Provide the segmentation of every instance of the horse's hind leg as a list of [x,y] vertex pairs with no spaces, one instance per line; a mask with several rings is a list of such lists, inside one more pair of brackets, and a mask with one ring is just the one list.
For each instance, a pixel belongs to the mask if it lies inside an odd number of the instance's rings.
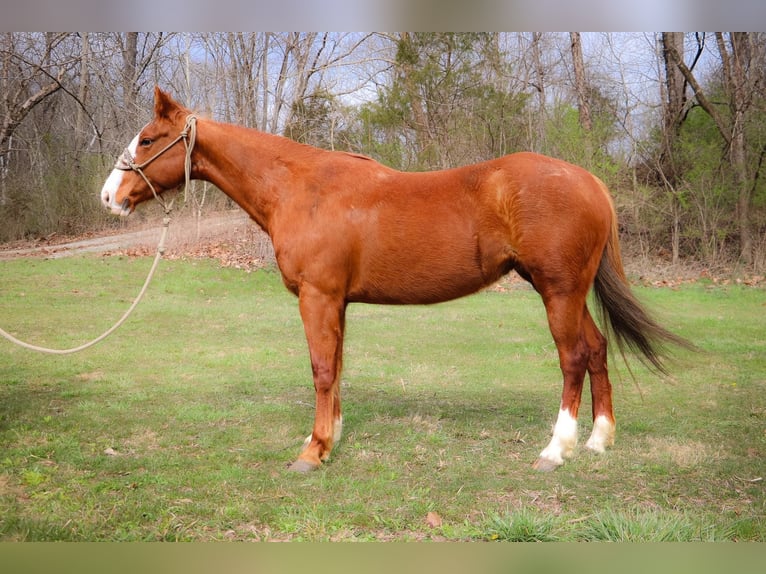
[[590,350],[583,330],[583,320],[585,305],[585,295],[576,293],[564,295],[559,294],[549,295],[541,293],[545,303],[550,329],[557,347],[564,382],[559,412],[551,441],[541,453],[533,465],[535,469],[542,471],[551,471],[563,464],[564,460],[572,455],[577,442],[577,417],[585,373],[589,365]]
[[586,341],[590,350],[590,355],[587,369],[589,374],[592,399],[593,429],[591,434],[585,445],[588,449],[598,453],[603,453],[605,448],[613,445],[615,432],[615,421],[612,403],[612,388],[609,380],[607,368],[607,345],[606,340],[597,327],[586,307],[584,311],[583,325]]

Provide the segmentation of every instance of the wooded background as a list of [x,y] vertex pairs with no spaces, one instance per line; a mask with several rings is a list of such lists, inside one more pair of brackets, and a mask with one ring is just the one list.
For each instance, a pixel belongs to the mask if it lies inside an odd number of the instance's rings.
[[[119,223],[105,214],[97,195],[117,155],[151,116],[153,86],[158,84],[194,110],[219,120],[238,123],[328,149],[352,150],[402,170],[425,170],[457,166],[523,150],[541,152],[582,165],[603,178],[616,198],[626,250],[634,256],[717,265],[735,264],[757,273],[766,269],[766,185],[761,177],[766,153],[766,33],[261,33],[7,33],[0,34],[0,241],[60,234],[79,234]],[[225,207],[227,200],[208,185],[196,183],[185,204],[197,212]]]

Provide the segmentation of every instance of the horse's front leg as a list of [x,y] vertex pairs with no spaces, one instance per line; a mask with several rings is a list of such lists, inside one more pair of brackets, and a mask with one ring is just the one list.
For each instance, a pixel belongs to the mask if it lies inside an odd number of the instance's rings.
[[300,310],[309,347],[316,398],[315,420],[312,432],[306,440],[304,448],[298,458],[289,468],[294,471],[305,472],[316,469],[329,458],[334,443],[339,440],[342,428],[342,420],[340,398],[340,379],[342,363],[342,353],[345,319],[345,301],[325,294],[312,286],[308,285],[301,288],[299,296]]

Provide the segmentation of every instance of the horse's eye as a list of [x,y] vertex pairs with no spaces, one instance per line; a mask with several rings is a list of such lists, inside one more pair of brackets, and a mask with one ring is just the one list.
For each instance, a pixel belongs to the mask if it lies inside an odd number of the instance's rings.
[[140,142],[140,144],[142,147],[146,147],[150,146],[153,142],[154,141],[149,138],[143,138]]

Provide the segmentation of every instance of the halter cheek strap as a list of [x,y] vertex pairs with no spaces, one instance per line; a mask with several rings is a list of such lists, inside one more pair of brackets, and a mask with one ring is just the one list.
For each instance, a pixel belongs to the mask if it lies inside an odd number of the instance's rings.
[[185,177],[185,186],[188,187],[191,177],[191,155],[196,139],[196,116],[190,114],[187,116],[185,126],[182,132],[171,142],[158,152],[140,164],[135,164],[135,159],[129,150],[126,148],[116,161],[114,168],[123,171],[135,171],[142,177],[152,192],[155,198],[162,206],[167,216],[172,209],[175,198],[168,204],[164,202],[150,181],[144,173],[143,169],[171,148],[182,139],[185,147],[185,161],[184,165]]

